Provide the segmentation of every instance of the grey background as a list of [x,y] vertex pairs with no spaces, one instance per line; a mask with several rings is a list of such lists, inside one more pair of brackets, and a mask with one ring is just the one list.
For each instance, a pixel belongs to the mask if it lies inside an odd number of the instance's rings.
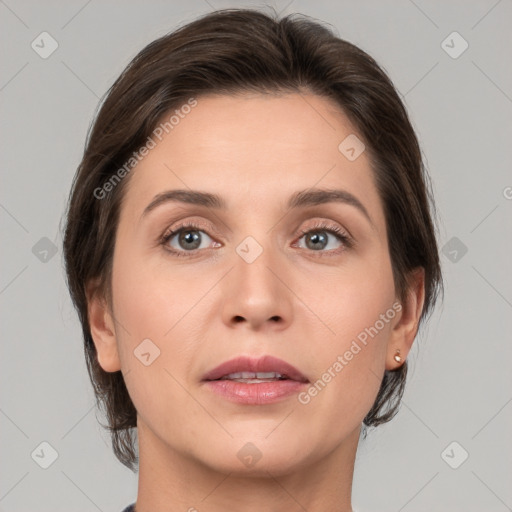
[[[353,503],[356,511],[500,512],[512,509],[512,436],[511,338],[512,275],[510,271],[512,202],[511,148],[512,134],[512,4],[511,0],[430,2],[417,0],[350,2],[288,0],[271,4],[284,13],[301,12],[333,25],[341,36],[368,51],[387,70],[406,103],[421,142],[434,185],[440,219],[440,241],[446,284],[446,299],[417,340],[409,358],[411,372],[401,411],[392,422],[375,430],[360,446],[355,469]],[[65,2],[0,0],[2,64],[0,83],[2,187],[0,197],[2,252],[0,291],[2,332],[0,425],[1,445],[0,512],[118,511],[136,499],[137,476],[120,464],[111,452],[109,435],[100,428],[84,360],[80,327],[68,295],[63,276],[60,223],[73,175],[82,155],[87,130],[100,97],[137,52],[150,41],[215,8],[263,5],[259,3],[214,0],[105,2],[76,0]],[[49,32],[60,46],[44,60],[30,46],[43,30]],[[451,58],[441,44],[455,30],[470,44],[458,58]],[[35,462],[49,456],[39,445],[46,440],[59,456],[46,470]],[[445,42],[459,52],[462,42],[453,38]],[[470,456],[456,470],[449,466],[460,464],[464,449]]]

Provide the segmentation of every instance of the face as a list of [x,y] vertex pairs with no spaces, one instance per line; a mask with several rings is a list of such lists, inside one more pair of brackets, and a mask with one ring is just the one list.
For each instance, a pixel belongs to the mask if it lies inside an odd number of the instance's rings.
[[[129,393],[138,412],[138,430],[164,451],[177,453],[223,471],[246,471],[242,458],[260,452],[261,459],[253,469],[273,469],[274,475],[301,464],[312,463],[343,446],[344,441],[360,431],[361,422],[373,404],[389,359],[394,330],[400,317],[388,248],[384,213],[366,151],[357,157],[340,142],[357,132],[336,104],[315,95],[247,95],[197,97],[197,103],[132,170],[121,211],[115,246],[112,281],[115,328],[115,352],[100,354],[100,363],[108,372],[122,368]],[[217,366],[238,356],[279,358],[297,369],[306,381],[271,382],[203,381],[205,375]],[[160,195],[179,189],[217,195],[223,207],[168,198],[146,208]],[[328,197],[313,193],[318,190],[341,191]]]

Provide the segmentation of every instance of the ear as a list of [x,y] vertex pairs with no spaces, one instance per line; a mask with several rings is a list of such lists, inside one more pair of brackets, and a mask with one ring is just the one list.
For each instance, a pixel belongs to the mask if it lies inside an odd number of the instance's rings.
[[[419,322],[423,308],[425,297],[425,272],[423,268],[419,268],[412,271],[408,280],[409,284],[405,300],[401,303],[401,310],[395,319],[388,345],[386,361],[386,370],[395,370],[404,362],[411,348],[418,330]],[[402,361],[398,363],[394,358],[399,348]]]
[[106,300],[99,291],[99,284],[98,280],[93,280],[88,284],[87,289],[88,317],[91,334],[96,348],[98,361],[103,370],[107,372],[112,372],[119,371],[121,367],[117,344],[113,315],[111,312]]

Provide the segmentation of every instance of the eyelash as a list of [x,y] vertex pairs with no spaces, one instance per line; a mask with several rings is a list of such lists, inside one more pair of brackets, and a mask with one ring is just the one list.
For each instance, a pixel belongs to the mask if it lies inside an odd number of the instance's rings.
[[[307,230],[300,230],[300,235],[299,239],[312,232],[323,231],[331,234],[337,238],[344,246],[344,248],[326,251],[315,251],[311,250],[312,253],[319,252],[319,257],[337,255],[346,249],[351,249],[354,245],[353,239],[343,230],[339,226],[333,225],[324,222],[320,222]],[[173,236],[187,230],[196,231],[201,231],[206,232],[205,227],[192,222],[188,222],[182,224],[175,228],[164,233],[159,243],[164,246],[166,250],[174,256],[181,257],[190,257],[205,249],[195,249],[191,251],[179,251],[169,248],[168,243]]]

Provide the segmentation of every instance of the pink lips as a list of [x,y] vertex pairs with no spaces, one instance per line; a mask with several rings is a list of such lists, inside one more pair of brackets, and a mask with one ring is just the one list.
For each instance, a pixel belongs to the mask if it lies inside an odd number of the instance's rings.
[[[258,359],[241,356],[224,363],[210,371],[203,377],[203,381],[209,390],[232,402],[250,405],[263,405],[277,402],[304,389],[309,381],[301,372],[291,365],[280,359],[270,356],[265,356]],[[234,380],[220,379],[227,375],[241,372],[265,373],[270,372],[278,373],[286,379],[253,383],[242,382]]]
[[244,372],[276,372],[286,377],[291,380],[301,382],[308,382],[308,380],[301,372],[291,365],[281,359],[270,356],[265,356],[256,359],[245,356],[240,356],[221,364],[206,374],[202,379],[210,381],[216,380],[233,373]]

